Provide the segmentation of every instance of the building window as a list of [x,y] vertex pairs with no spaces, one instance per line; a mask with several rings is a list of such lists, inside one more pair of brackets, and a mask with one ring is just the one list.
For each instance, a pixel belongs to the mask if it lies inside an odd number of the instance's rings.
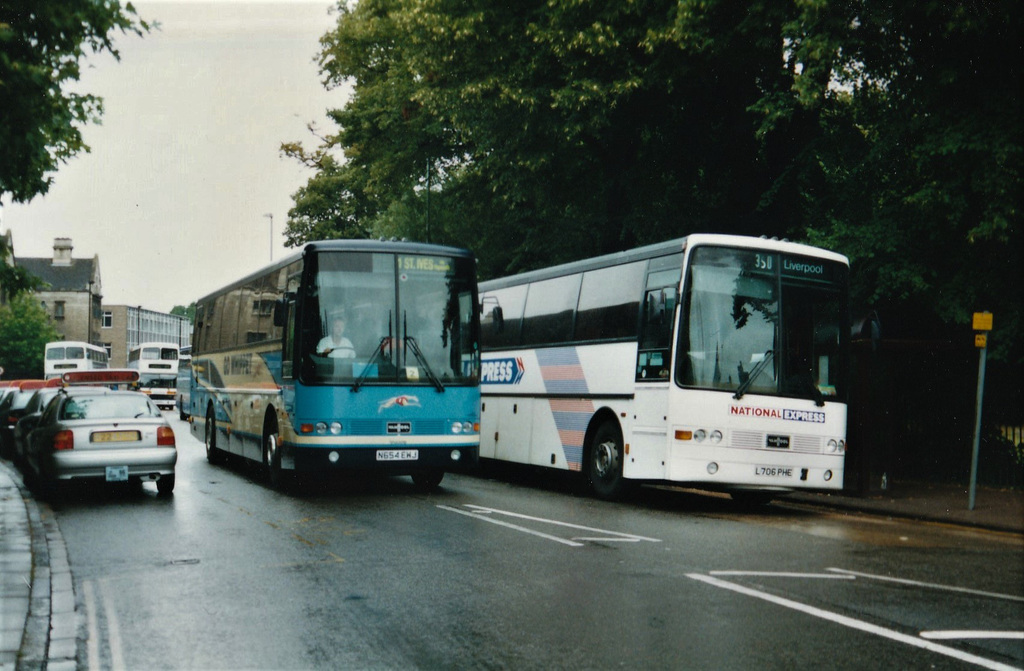
[[54,320],[63,320],[65,317],[65,301],[55,301],[54,306]]
[[112,328],[112,323],[113,319],[112,312],[108,311],[104,311],[102,317],[102,328]]

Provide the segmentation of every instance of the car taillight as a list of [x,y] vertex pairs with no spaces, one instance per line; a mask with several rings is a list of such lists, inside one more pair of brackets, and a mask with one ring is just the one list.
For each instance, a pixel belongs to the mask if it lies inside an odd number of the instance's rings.
[[175,438],[173,430],[169,427],[162,426],[157,428],[157,445],[162,446],[175,446]]
[[70,450],[74,448],[74,443],[73,432],[69,430],[63,430],[55,434],[53,440],[53,446],[55,450]]

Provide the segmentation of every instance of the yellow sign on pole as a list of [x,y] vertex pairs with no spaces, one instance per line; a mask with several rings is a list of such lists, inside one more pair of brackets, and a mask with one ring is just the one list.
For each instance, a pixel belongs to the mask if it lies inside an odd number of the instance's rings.
[[987,348],[987,334],[979,333],[975,335],[975,347],[980,348]]
[[993,324],[993,314],[989,312],[977,312],[973,314],[973,330],[978,331],[988,331],[992,330]]

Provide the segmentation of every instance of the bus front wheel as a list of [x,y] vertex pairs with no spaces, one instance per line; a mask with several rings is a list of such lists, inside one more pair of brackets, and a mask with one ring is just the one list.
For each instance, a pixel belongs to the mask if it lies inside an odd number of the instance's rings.
[[268,416],[265,422],[263,433],[263,461],[270,485],[276,489],[284,489],[290,483],[288,475],[282,470],[279,438],[276,421],[272,416]]
[[615,422],[606,420],[599,425],[592,436],[585,458],[585,470],[592,492],[599,498],[607,500],[619,498],[626,490],[626,482],[623,476],[623,441],[620,429]]
[[417,471],[410,476],[418,489],[425,492],[430,492],[436,489],[440,484],[445,474],[444,470],[438,469],[427,469],[429,470]]

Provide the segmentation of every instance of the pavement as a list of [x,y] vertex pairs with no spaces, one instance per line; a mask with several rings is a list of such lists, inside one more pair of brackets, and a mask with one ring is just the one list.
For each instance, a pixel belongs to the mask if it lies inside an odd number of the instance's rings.
[[[73,671],[76,667],[76,642],[80,621],[65,545],[54,516],[46,503],[35,500],[10,462],[0,459],[0,671],[46,669],[50,671]],[[897,483],[886,490],[867,493],[791,493],[781,499],[789,504],[818,507],[848,512],[962,526],[1024,536],[1024,490],[979,487],[976,491],[974,509],[969,509],[969,490],[963,486],[926,483]]]

